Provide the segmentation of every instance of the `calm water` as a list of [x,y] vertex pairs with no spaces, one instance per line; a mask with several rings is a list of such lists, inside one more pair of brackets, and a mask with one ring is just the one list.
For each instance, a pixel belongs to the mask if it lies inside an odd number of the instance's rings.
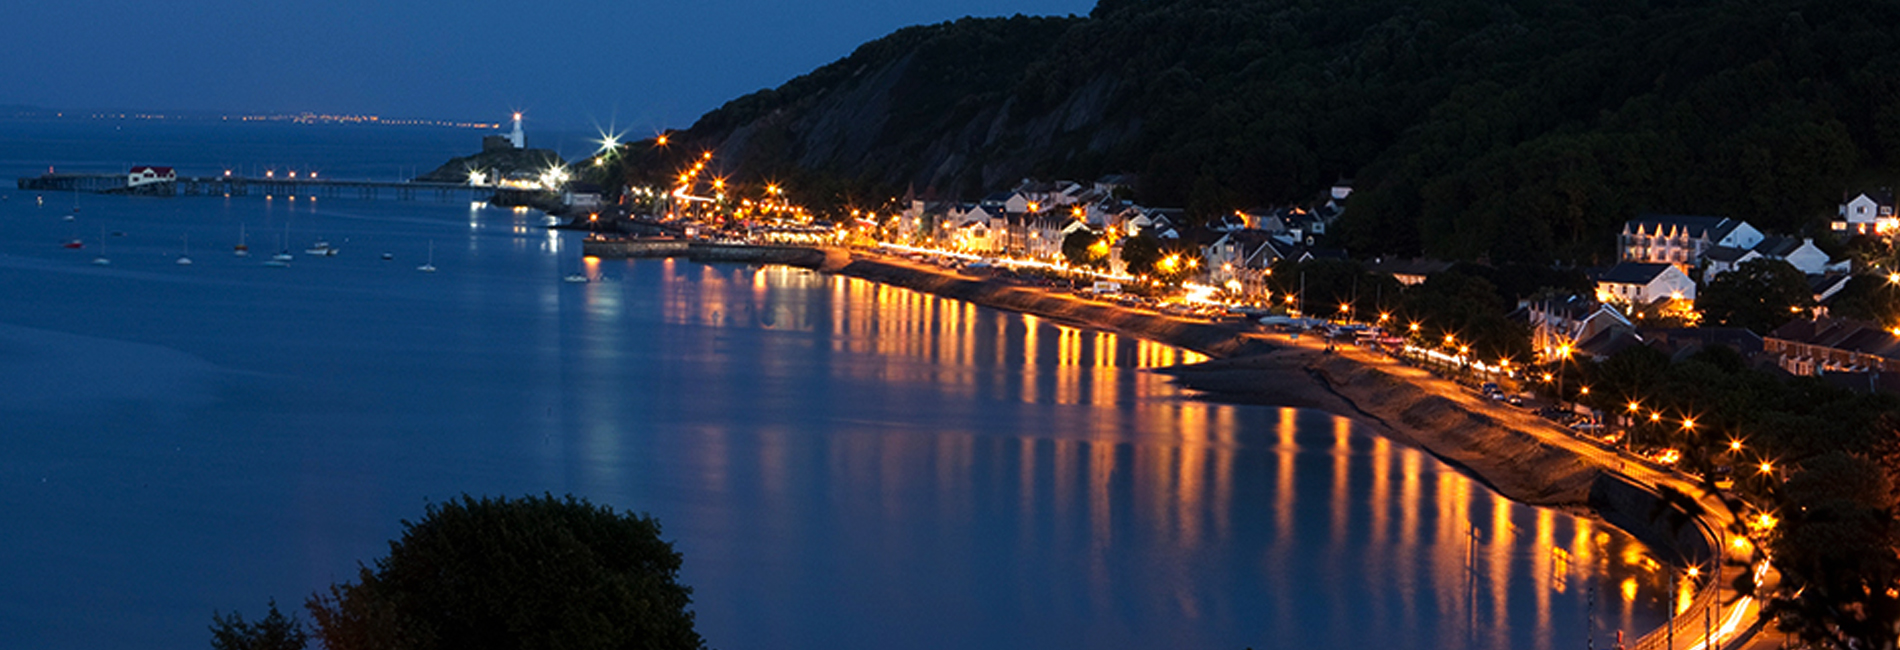
[[[293,604],[383,553],[404,519],[456,494],[568,493],[657,516],[684,556],[702,632],[716,648],[1445,648],[1573,648],[1658,624],[1661,586],[1640,547],[1610,527],[1508,502],[1429,458],[1322,413],[1201,403],[1141,368],[1193,360],[1191,353],[849,279],[779,268],[581,261],[575,239],[536,227],[539,215],[427,201],[98,197],[55,196],[36,197],[5,186],[0,203],[0,531],[0,648],[204,647],[212,609],[257,612],[268,597]],[[475,143],[471,132],[123,125],[80,126],[0,123],[0,167],[8,179],[48,164],[277,164],[243,153],[274,147],[329,169],[371,169],[407,148],[424,151],[398,164],[426,169]],[[275,269],[259,265],[285,238],[298,250],[320,237],[344,252]],[[231,256],[241,224],[258,256]],[[433,241],[436,275],[415,272]],[[560,282],[577,270],[601,279],[585,285]],[[194,266],[176,266],[188,234]],[[88,241],[80,252],[58,247],[75,235]],[[333,143],[380,141],[370,152]]]

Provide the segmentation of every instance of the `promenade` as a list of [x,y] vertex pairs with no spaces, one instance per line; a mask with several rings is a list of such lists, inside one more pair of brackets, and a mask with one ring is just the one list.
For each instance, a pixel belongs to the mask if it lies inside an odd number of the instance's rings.
[[[841,273],[1143,338],[1198,351],[1225,362],[1246,363],[1215,390],[1244,393],[1271,403],[1326,410],[1365,421],[1471,472],[1516,501],[1554,507],[1583,508],[1593,477],[1609,473],[1652,492],[1671,490],[1691,497],[1699,508],[1699,534],[1716,555],[1698,566],[1669,568],[1678,579],[1692,568],[1697,572],[1695,597],[1679,605],[1671,623],[1623,645],[1632,650],[1762,649],[1781,647],[1785,638],[1762,625],[1760,599],[1739,594],[1731,586],[1743,572],[1756,572],[1761,591],[1771,591],[1778,579],[1752,543],[1730,531],[1745,530],[1741,518],[1720,495],[1692,477],[1581,436],[1526,409],[1494,401],[1454,381],[1373,350],[1336,342],[1329,345],[1322,336],[1297,336],[1187,318],[1081,297],[1065,291],[1010,285],[896,257],[852,251],[853,263],[839,269]],[[1469,437],[1405,423],[1421,400],[1415,395],[1401,404],[1379,403],[1390,391],[1346,376],[1369,372],[1449,404],[1456,413],[1437,422],[1481,420],[1513,437],[1511,454],[1489,446],[1500,437]],[[1208,389],[1188,372],[1169,372],[1190,389]],[[1615,648],[1615,639],[1603,639],[1595,647]],[[1536,453],[1526,462],[1523,447],[1534,447]]]

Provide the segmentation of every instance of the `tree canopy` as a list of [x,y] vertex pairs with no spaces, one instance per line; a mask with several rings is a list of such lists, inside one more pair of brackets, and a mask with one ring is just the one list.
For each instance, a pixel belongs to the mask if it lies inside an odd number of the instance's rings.
[[648,516],[619,513],[572,498],[464,498],[430,506],[420,522],[403,522],[404,534],[374,566],[361,568],[356,582],[336,585],[308,601],[318,637],[329,650],[499,650],[524,648],[704,648],[689,607],[691,590],[675,581],[682,559],[660,536],[660,525]]
[[1702,313],[1706,324],[1746,328],[1759,334],[1766,334],[1807,312],[1815,303],[1805,274],[1786,261],[1763,258],[1745,262],[1736,269],[1717,275],[1696,297],[1696,309]]
[[[1826,219],[1844,187],[1900,165],[1900,4],[1889,0],[1767,0],[1747,3],[1460,0],[1115,0],[1101,2],[1087,17],[966,19],[899,30],[807,75],[729,102],[673,138],[679,150],[716,150],[719,169],[735,178],[787,179],[805,204],[882,201],[910,186],[941,199],[971,199],[1029,176],[1084,179],[1133,172],[1139,202],[1188,209],[1190,219],[1306,200],[1345,177],[1356,188],[1333,238],[1356,254],[1420,255],[1498,263],[1609,262],[1617,226],[1642,211],[1735,216],[1768,231],[1796,232]],[[649,176],[666,179],[679,170],[667,167]]]

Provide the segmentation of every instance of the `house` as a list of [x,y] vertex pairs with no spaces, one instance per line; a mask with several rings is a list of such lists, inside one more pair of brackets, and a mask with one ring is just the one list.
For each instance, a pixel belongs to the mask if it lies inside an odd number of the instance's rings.
[[1292,207],[1277,211],[1276,216],[1281,223],[1281,239],[1291,244],[1311,246],[1317,242],[1318,238],[1326,234],[1326,228],[1337,215],[1334,211],[1328,208],[1322,208],[1311,211],[1298,207]]
[[1210,284],[1224,288],[1230,293],[1249,298],[1262,298],[1268,295],[1267,279],[1272,265],[1288,255],[1291,247],[1272,238],[1268,232],[1256,229],[1240,229],[1226,232],[1219,238],[1202,249]]
[[1832,297],[1846,287],[1853,277],[1850,273],[1832,272],[1823,274],[1810,274],[1807,279],[1816,304],[1825,306]]
[[1834,372],[1867,372],[1892,373],[1900,370],[1900,337],[1871,323],[1842,319],[1793,320],[1764,337],[1764,351],[1775,356],[1780,367],[1792,374],[1810,376]]
[[1533,301],[1524,305],[1532,327],[1534,349],[1542,359],[1554,359],[1562,356],[1564,346],[1570,346],[1574,350],[1577,344],[1601,337],[1605,332],[1614,331],[1633,332],[1635,327],[1625,315],[1613,307],[1578,296],[1571,296],[1563,298]]
[[1404,259],[1390,258],[1377,258],[1365,268],[1370,273],[1389,275],[1402,284],[1409,286],[1423,283],[1430,275],[1444,271],[1452,267],[1452,262],[1419,258]]
[[1725,246],[1718,246],[1711,249],[1703,256],[1705,265],[1703,279],[1705,283],[1724,273],[1731,271],[1750,261],[1758,259],[1772,259],[1785,261],[1806,274],[1812,275],[1836,271],[1846,271],[1851,264],[1848,260],[1833,262],[1829,255],[1814,245],[1812,238],[1800,238],[1777,236],[1766,236],[1752,249],[1746,250]]
[[1638,333],[1649,347],[1665,354],[1674,360],[1680,360],[1710,347],[1728,347],[1746,359],[1755,359],[1764,349],[1764,342],[1761,336],[1746,328],[1732,327],[1695,327],[1691,328],[1642,328]]
[[1745,222],[1724,217],[1671,215],[1645,215],[1627,222],[1618,239],[1619,261],[1624,262],[1673,264],[1686,271],[1696,266],[1711,249],[1720,246],[1749,250],[1760,244],[1763,234]]
[[1331,186],[1328,197],[1329,202],[1344,203],[1350,196],[1353,190],[1352,180],[1347,178],[1342,177]]
[[568,185],[562,192],[562,201],[565,206],[578,210],[595,211],[599,210],[602,204],[602,187],[594,183],[577,182]]
[[953,228],[949,236],[951,247],[960,252],[976,254],[993,254],[1001,251],[1000,238],[997,232],[991,228],[990,221],[986,219],[974,219],[965,221]]
[[1601,273],[1597,279],[1596,293],[1598,302],[1643,305],[1665,299],[1694,300],[1697,286],[1679,266],[1668,263],[1649,263],[1623,262]]
[[1832,224],[1832,230],[1856,235],[1892,232],[1897,226],[1892,189],[1881,188],[1876,190],[1848,193],[1841,204],[1837,218]]
[[128,175],[127,188],[133,188],[155,183],[175,182],[177,178],[176,172],[172,167],[164,166],[136,166],[131,168]]

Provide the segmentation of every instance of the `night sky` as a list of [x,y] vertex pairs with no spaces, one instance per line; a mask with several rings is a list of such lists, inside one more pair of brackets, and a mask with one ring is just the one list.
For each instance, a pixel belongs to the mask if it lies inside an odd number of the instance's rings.
[[638,138],[643,130],[687,126],[699,115],[734,97],[784,81],[849,54],[857,45],[905,26],[976,16],[1087,14],[1095,0],[755,0],[528,2],[473,0],[457,3],[410,0],[321,0],[303,3],[218,0],[163,2],[151,0],[46,0],[15,3],[0,17],[0,60],[8,63],[0,103],[62,109],[177,110],[375,114],[386,117],[499,121],[516,108],[545,123],[572,127],[615,126]]

